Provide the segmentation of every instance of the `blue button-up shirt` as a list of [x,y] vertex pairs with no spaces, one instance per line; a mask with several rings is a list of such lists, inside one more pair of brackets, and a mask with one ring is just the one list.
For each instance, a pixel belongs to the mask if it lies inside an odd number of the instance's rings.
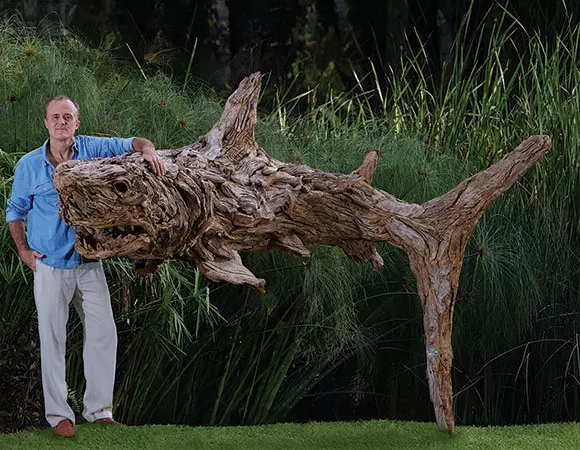
[[[59,215],[59,207],[57,193],[55,189],[52,177],[55,168],[47,157],[47,140],[41,147],[24,155],[17,163],[14,178],[11,195],[8,201],[6,212],[6,221],[23,221],[27,216],[27,238],[29,247],[45,255],[41,262],[47,265],[59,268],[67,268],[76,266],[88,261],[79,254],[74,248],[76,236],[74,228],[66,224]],[[86,160],[92,158],[117,156],[133,150],[132,143],[134,138],[123,139],[119,138],[105,138],[86,136],[75,136],[72,148],[71,160]]]

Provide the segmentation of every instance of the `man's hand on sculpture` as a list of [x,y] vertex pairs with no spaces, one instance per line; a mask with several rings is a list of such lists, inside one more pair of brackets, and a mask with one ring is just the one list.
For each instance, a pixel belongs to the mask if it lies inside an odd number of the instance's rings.
[[36,271],[36,260],[41,259],[45,257],[45,255],[31,249],[25,249],[27,250],[22,250],[18,252],[20,258],[32,271]]
[[147,162],[153,171],[157,176],[161,176],[165,174],[165,166],[163,160],[158,156],[157,152],[153,149],[147,149],[142,152],[142,156],[139,160],[140,163]]

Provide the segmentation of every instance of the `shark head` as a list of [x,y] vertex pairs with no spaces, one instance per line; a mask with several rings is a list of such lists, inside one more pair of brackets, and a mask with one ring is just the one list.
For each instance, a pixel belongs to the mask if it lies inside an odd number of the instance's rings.
[[187,185],[179,181],[184,175],[173,165],[168,165],[163,182],[144,165],[137,162],[139,155],[130,154],[117,157],[86,161],[68,161],[59,165],[53,175],[55,187],[59,195],[60,213],[66,223],[76,228],[76,248],[84,257],[101,259],[116,256],[126,256],[134,260],[163,260],[186,255],[195,240],[195,229],[199,229],[205,207],[204,195],[200,187],[189,178]]

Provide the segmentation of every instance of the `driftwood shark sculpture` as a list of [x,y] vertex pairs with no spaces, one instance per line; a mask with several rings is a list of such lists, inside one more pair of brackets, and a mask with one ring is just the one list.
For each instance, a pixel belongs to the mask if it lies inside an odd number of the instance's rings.
[[144,273],[153,271],[166,260],[172,258],[190,260],[210,279],[238,284],[250,284],[263,291],[266,284],[243,265],[239,253],[276,248],[309,257],[309,246],[320,244],[340,246],[352,257],[361,262],[369,261],[376,267],[384,263],[372,243],[386,240],[408,253],[412,271],[416,277],[423,308],[428,381],[437,423],[441,429],[454,433],[453,398],[450,370],[452,366],[452,318],[464,250],[477,221],[490,203],[507,189],[547,152],[551,144],[548,136],[532,136],[494,165],[464,181],[444,195],[422,204],[409,204],[370,186],[379,154],[370,152],[360,168],[351,175],[321,172],[304,165],[281,162],[269,156],[254,140],[257,104],[261,83],[260,74],[253,74],[245,79],[230,97],[220,120],[208,133],[193,144],[179,149],[159,151],[168,170],[164,177],[157,177],[144,166],[136,163],[139,155],[131,154],[104,160],[71,161],[59,165],[53,176],[61,205],[61,214],[67,223],[77,227],[77,250],[86,257],[99,258],[125,256],[132,259],[137,270]]

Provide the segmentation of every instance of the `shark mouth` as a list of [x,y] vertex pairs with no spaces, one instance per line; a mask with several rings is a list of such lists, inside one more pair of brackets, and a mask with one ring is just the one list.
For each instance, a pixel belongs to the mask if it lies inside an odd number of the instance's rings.
[[118,225],[113,227],[101,228],[93,228],[86,226],[76,226],[77,241],[76,247],[80,254],[86,257],[93,258],[106,258],[115,255],[123,255],[128,256],[135,255],[140,251],[145,251],[148,247],[152,240],[146,230],[142,226],[128,225]]

